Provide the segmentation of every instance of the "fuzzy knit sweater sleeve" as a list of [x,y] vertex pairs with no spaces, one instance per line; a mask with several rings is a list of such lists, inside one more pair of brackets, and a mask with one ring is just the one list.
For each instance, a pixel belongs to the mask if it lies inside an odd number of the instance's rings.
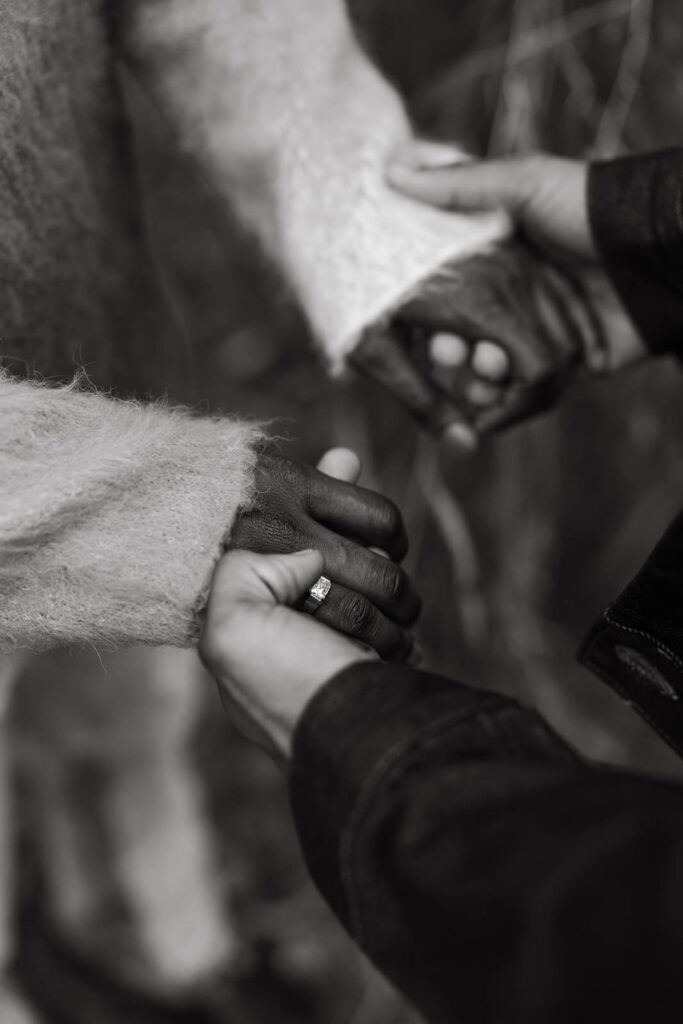
[[215,562],[221,553],[238,509],[250,501],[258,430],[246,424],[225,419],[200,419],[183,411],[114,400],[70,386],[55,388],[12,379],[0,373],[0,650],[47,648],[64,642],[109,645],[157,644],[188,645],[194,640]]
[[[399,306],[446,262],[482,251],[507,234],[508,226],[503,214],[463,215],[438,211],[400,196],[385,184],[385,169],[390,153],[411,138],[411,128],[399,96],[362,51],[350,24],[344,0],[135,0],[120,0],[119,8],[128,11],[125,36],[130,61],[174,127],[181,145],[198,163],[214,187],[254,233],[291,285],[331,366],[340,367],[367,327]],[[454,150],[448,147],[447,160],[454,160]]]

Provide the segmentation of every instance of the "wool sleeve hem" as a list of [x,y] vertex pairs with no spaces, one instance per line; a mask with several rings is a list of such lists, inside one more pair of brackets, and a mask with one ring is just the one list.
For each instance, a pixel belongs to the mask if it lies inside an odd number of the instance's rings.
[[[279,268],[296,295],[332,372],[341,370],[368,328],[396,310],[446,264],[484,251],[511,234],[510,220],[500,211],[471,214],[446,213],[403,197],[386,184],[385,171],[392,154],[412,138],[412,130],[400,97],[360,48],[344,5],[336,0],[197,0],[190,6],[182,0],[138,3],[128,25],[129,51],[133,63],[173,126],[181,146],[197,160],[219,195],[225,198]],[[463,153],[449,148],[450,160]]]
[[208,419],[156,405],[117,401],[72,387],[50,388],[0,376],[0,649],[43,649],[66,643],[118,646],[141,644],[190,645],[196,640],[213,569],[222,552],[237,512],[251,503],[258,428],[225,418]]

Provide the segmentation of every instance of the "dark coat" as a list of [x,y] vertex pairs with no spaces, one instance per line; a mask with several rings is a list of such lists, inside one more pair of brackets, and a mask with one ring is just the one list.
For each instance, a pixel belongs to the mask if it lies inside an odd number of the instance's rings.
[[[363,661],[329,682],[308,707],[296,733],[290,783],[291,801],[305,857],[320,890],[367,954],[434,1024],[576,1024],[580,1022],[679,1021],[683,1012],[679,970],[683,940],[683,786],[658,782],[583,762],[535,713],[503,697],[409,669]],[[683,340],[683,150],[595,167],[591,177],[591,221],[606,265],[641,333],[655,349],[679,350]],[[582,652],[585,662],[625,696],[681,753],[683,744],[683,516],[671,527],[640,574],[595,627]]]

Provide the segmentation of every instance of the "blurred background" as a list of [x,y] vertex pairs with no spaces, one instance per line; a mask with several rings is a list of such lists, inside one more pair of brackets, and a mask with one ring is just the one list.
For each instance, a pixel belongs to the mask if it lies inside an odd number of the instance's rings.
[[[273,420],[283,454],[313,462],[331,445],[353,446],[364,458],[363,484],[388,493],[404,511],[412,544],[407,564],[425,599],[419,633],[429,668],[530,700],[572,742],[590,757],[678,776],[681,767],[655,736],[574,660],[576,648],[590,623],[635,571],[681,504],[683,402],[678,370],[667,361],[605,381],[578,382],[559,411],[485,443],[477,456],[462,461],[442,453],[391,400],[365,381],[329,381],[301,319],[273,271],[174,148],[143,99],[132,92],[149,223],[160,274],[189,342],[172,376],[171,397],[206,408]],[[594,157],[680,144],[683,115],[683,20],[676,0],[349,0],[363,43],[405,96],[420,131],[434,138],[456,139],[477,154],[498,154],[538,147],[573,156]],[[203,1020],[235,1024],[413,1024],[418,1021],[354,951],[307,881],[289,816],[283,779],[266,758],[243,743],[218,711],[217,697],[207,680],[204,705],[190,744],[235,946],[223,973],[202,991],[166,999],[123,986],[57,940],[41,912],[39,874],[33,865],[29,812],[22,835],[23,941],[19,974],[50,1021],[83,1024]],[[17,787],[24,787],[20,738]]]

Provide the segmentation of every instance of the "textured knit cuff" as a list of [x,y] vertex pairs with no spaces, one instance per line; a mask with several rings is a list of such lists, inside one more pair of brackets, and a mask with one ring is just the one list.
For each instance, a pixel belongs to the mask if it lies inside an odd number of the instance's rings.
[[9,379],[0,372],[0,601],[0,649],[29,648],[35,650],[66,644],[129,646],[143,643],[184,646],[195,642],[211,576],[237,512],[251,503],[260,431],[251,425],[227,419],[208,419],[156,405],[117,401],[73,387],[53,388]]
[[606,271],[617,291],[623,304],[648,347],[653,353],[672,352],[680,356],[683,352],[683,166],[683,148],[591,164],[588,182],[588,206],[592,232]]

